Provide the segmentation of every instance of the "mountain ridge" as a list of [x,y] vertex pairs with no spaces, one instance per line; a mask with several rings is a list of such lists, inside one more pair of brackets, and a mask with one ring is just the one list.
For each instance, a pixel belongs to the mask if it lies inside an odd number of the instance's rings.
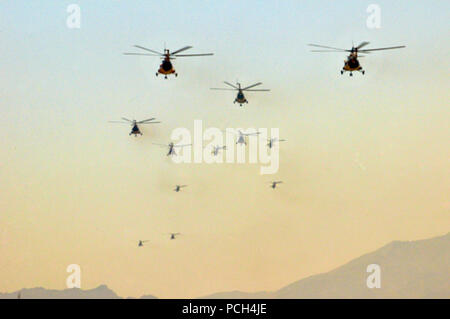
[[[205,296],[199,299],[231,299],[272,298],[278,299],[341,298],[450,298],[450,232],[441,236],[413,241],[393,241],[372,252],[360,256],[328,272],[309,276],[294,282],[273,292],[260,292],[250,293],[238,291],[217,293]],[[367,277],[371,274],[367,272],[367,266],[371,264],[379,264],[381,271],[381,288],[369,289],[366,284]]]
[[[330,298],[443,298],[450,299],[450,232],[441,236],[413,241],[393,241],[376,250],[360,256],[328,272],[309,276],[294,282],[275,291],[244,292],[240,291],[220,292],[204,296],[197,299],[265,299]],[[46,289],[42,287],[26,288],[10,293],[0,293],[0,299],[17,299],[18,297],[26,299],[123,299],[106,285],[100,285],[95,288],[85,290],[76,288],[60,290]],[[368,275],[367,266],[371,264],[376,264],[380,266],[381,272],[381,288],[368,289],[366,282]],[[142,295],[140,299],[158,299],[152,295]],[[131,297],[124,297],[130,299],[139,299]]]

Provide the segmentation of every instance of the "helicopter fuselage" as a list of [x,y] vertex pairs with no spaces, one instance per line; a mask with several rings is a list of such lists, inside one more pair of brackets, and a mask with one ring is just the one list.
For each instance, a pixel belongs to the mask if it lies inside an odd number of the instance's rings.
[[236,144],[241,144],[242,146],[242,144],[246,145],[247,144],[245,138],[245,136],[241,134],[240,136],[239,134],[238,142],[237,140]]
[[362,68],[357,58],[357,56],[354,56],[350,55],[346,61],[343,69],[347,71],[357,71],[361,69],[363,69]]
[[169,144],[169,149],[167,155],[167,156],[176,155],[175,148],[174,150],[174,146],[173,144]]
[[171,62],[170,58],[168,54],[166,54],[158,70],[158,74],[157,72],[156,75],[161,74],[165,75],[165,78],[167,78],[167,75],[174,74],[177,76],[177,74]]
[[245,97],[245,96],[241,90],[239,90],[235,99],[234,103],[239,103],[241,107],[243,105],[241,104],[247,103],[248,103],[248,102]]
[[143,135],[140,130],[137,124],[134,124],[130,133],[128,134],[131,135],[135,135],[135,137],[138,135]]
[[347,59],[345,62],[343,69],[341,70],[341,74],[342,74],[347,71],[348,72],[350,72],[350,76],[352,76],[352,72],[355,71],[360,71],[363,75],[365,72],[362,68],[359,62],[358,57],[356,52],[352,52],[347,58]]

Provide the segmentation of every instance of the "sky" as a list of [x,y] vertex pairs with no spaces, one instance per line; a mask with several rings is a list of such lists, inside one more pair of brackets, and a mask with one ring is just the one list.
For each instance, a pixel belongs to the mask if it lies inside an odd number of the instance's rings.
[[[0,1],[0,292],[40,286],[55,289],[65,289],[68,264],[81,265],[83,290],[106,284],[122,297],[151,294],[164,298],[192,298],[223,291],[236,290],[251,291],[274,290],[305,277],[330,270],[394,240],[413,240],[442,235],[450,229],[449,112],[449,3],[445,1],[45,1]],[[278,128],[286,142],[280,144],[280,169],[276,175],[259,175],[260,164],[175,164],[164,155],[166,150],[151,143],[169,143],[172,130],[182,127],[192,129],[194,120],[202,120],[204,127]],[[406,45],[406,49],[375,52],[360,60],[367,74],[340,75],[345,53],[311,53],[308,42],[346,48],[366,40],[373,47]],[[213,57],[179,58],[173,62],[179,76],[165,80],[154,75],[161,61],[156,57],[125,57],[122,52],[139,52],[131,47],[136,44],[159,50],[194,46],[188,53],[214,52]],[[208,90],[223,86],[222,81],[249,83],[261,82],[270,92],[247,94],[249,103],[242,108],[233,103],[234,93]],[[107,123],[124,117],[139,119],[155,117],[163,123],[144,127],[142,137],[129,137],[129,127]],[[374,2],[381,8],[381,29],[367,28],[368,6]],[[68,5],[78,3],[82,18],[79,30],[67,28]],[[268,180],[284,180],[277,190],[268,188]],[[175,184],[189,184],[181,193],[172,192]],[[168,239],[168,232],[183,233],[175,242]],[[138,239],[151,240],[145,247],[137,248]]]

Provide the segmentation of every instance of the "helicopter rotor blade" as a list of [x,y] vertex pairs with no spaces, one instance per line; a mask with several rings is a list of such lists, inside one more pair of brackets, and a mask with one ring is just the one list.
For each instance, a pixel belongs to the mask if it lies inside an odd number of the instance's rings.
[[360,49],[365,46],[369,44],[369,42],[365,41],[361,43],[355,48],[359,50]]
[[137,53],[122,53],[125,55],[129,55],[144,56],[159,56],[161,55],[153,54]]
[[310,50],[310,52],[314,52],[327,53],[343,52],[345,51],[337,50]]
[[235,89],[240,89],[238,87],[226,81],[224,81],[225,84],[234,88]]
[[326,46],[314,44],[307,44],[310,46],[329,49],[340,51],[343,52],[351,52],[351,50],[349,50],[338,48]]
[[220,90],[235,91],[239,89],[235,89],[221,88],[209,88],[212,90]]
[[159,121],[156,121],[152,122],[146,122],[140,123],[142,122],[137,122],[137,124],[144,124],[142,125],[149,124],[153,124],[162,123]]
[[173,145],[173,147],[181,147],[190,146],[193,144],[182,144],[178,145]]
[[133,122],[133,121],[126,118],[122,117],[122,119],[128,122]]
[[205,53],[201,54],[189,54],[175,55],[173,56],[180,57],[187,57],[202,56],[211,56],[214,54],[212,53]]
[[107,121],[110,123],[114,123],[125,124],[129,124],[129,123],[122,121]]
[[382,48],[369,49],[361,50],[358,52],[367,53],[368,53],[372,51],[377,51],[384,50],[397,49],[404,48],[407,46],[396,46],[392,47],[388,47]]
[[186,46],[180,49],[170,53],[170,55],[176,55],[176,54],[181,52],[192,48],[192,46]]
[[251,88],[262,84],[262,82],[257,82],[259,83],[256,83],[252,85],[242,88],[242,91],[246,90]]
[[138,123],[142,123],[155,120],[157,118],[150,118],[148,119],[143,120],[136,122]]
[[153,50],[137,45],[134,45],[134,47],[147,51],[160,55],[164,55],[163,53]]
[[142,120],[137,123],[141,123],[149,121],[152,121],[156,119],[157,118],[150,118],[148,119]]
[[270,91],[270,89],[247,89],[249,90],[244,90],[248,92],[263,91]]

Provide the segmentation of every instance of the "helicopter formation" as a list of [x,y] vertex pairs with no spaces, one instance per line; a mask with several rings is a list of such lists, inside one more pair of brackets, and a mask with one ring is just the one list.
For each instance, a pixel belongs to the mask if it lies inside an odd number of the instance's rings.
[[[178,232],[176,233],[168,233],[170,236],[170,240],[174,240],[179,236],[182,234]],[[148,240],[138,240],[138,245],[136,246],[140,247],[144,247],[144,243],[146,243],[150,241]]]
[[[397,46],[368,49],[364,49],[370,43],[365,41],[356,46],[352,45],[352,49],[345,49],[315,44],[307,44],[318,49],[310,50],[313,52],[345,52],[349,53],[344,63],[341,73],[349,72],[349,76],[353,76],[353,72],[361,72],[364,76],[365,72],[358,59],[365,56],[359,54],[370,54],[371,52],[378,51],[405,48],[405,46]],[[172,60],[183,57],[189,57],[212,56],[214,53],[180,54],[183,52],[192,48],[192,46],[186,46],[172,52],[166,48],[161,52],[138,45],[134,45],[134,47],[147,52],[127,52],[123,55],[142,56],[155,56],[160,57],[162,61],[155,75],[164,75],[165,80],[170,75],[179,76],[172,63]],[[237,91],[233,104],[238,103],[241,107],[249,102],[243,92],[266,92],[271,89],[254,89],[263,83],[259,82],[243,87],[238,81],[235,85],[229,82],[223,81],[229,87],[215,88],[209,88],[212,90]],[[118,123],[131,125],[131,132],[128,134],[136,136],[143,135],[138,125],[162,123],[153,118],[138,121],[122,117],[120,121],[109,121],[112,123]],[[167,156],[172,156],[177,155],[176,150],[177,149],[189,146],[192,144],[175,144],[171,142],[167,144],[152,143],[156,145],[168,148]],[[237,139],[236,144],[247,145],[246,139],[249,136],[259,135],[260,132],[245,133],[239,130],[236,132],[230,132],[237,135]],[[267,147],[271,149],[277,144],[287,140],[276,138],[271,138],[267,140]],[[221,150],[225,150],[227,146],[213,145],[211,153],[216,157]],[[276,189],[278,185],[283,183],[283,181],[270,181],[270,188]],[[184,188],[188,185],[175,185],[174,191],[178,193]],[[181,233],[169,233],[171,240],[175,240]],[[148,240],[138,240],[138,247],[143,247]]]

